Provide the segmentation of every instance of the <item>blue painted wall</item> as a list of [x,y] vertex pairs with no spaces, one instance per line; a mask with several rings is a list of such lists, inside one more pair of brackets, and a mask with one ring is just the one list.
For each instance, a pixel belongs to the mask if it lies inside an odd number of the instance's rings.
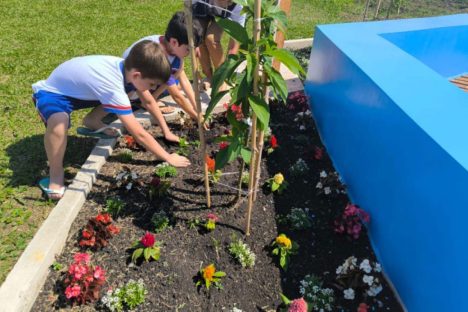
[[[447,77],[467,72],[466,62],[461,64],[459,72],[454,63],[440,61],[438,55],[450,56],[450,49],[460,60],[466,60],[468,14],[442,17],[393,21],[318,26],[315,35],[306,84],[306,89],[321,137],[338,171],[348,186],[352,200],[371,213],[370,237],[378,258],[409,311],[468,311],[468,235],[465,229],[468,218],[468,94],[448,82]],[[441,46],[432,36],[453,42],[449,46]]]

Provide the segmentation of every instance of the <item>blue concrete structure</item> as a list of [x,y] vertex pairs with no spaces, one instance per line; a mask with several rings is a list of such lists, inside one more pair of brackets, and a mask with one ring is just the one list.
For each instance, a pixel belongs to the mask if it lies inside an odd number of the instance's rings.
[[409,311],[468,311],[468,161],[468,94],[449,82],[449,78],[468,73],[468,13],[450,16],[390,21],[317,26],[306,82],[306,92],[310,99],[312,111],[322,139],[338,171],[347,185],[352,201],[371,213],[371,222],[369,228],[371,240],[379,260]]

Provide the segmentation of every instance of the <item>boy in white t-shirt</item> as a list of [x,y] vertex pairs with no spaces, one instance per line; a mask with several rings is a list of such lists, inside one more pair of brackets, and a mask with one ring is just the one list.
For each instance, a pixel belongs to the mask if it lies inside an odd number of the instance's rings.
[[[150,40],[161,45],[171,65],[171,76],[165,83],[158,86],[155,90],[151,90],[153,96],[156,100],[167,91],[178,105],[190,116],[197,121],[195,96],[190,82],[184,70],[184,58],[188,56],[189,52],[187,30],[185,22],[185,14],[182,12],[176,12],[168,23],[166,30],[165,35],[153,35],[142,38],[134,43],[128,48],[124,52],[122,57],[125,59],[134,45],[143,40]],[[200,24],[194,19],[193,31],[195,48],[201,43],[202,30]],[[160,125],[166,121],[156,119],[156,107],[148,107],[145,108],[153,115]],[[173,111],[173,107],[163,107],[163,109],[172,109],[167,113]],[[181,92],[178,83],[179,83],[187,98]]]
[[[159,158],[177,167],[184,167],[190,165],[189,160],[176,154],[168,154],[147,131],[142,127],[133,114],[127,93],[135,89],[143,103],[152,103],[154,99],[148,90],[168,79],[170,75],[170,66],[164,53],[159,45],[151,41],[142,41],[133,47],[128,57],[124,60],[119,57],[95,55],[74,58],[58,66],[46,80],[39,81],[32,86],[34,92],[33,97],[37,110],[47,127],[44,139],[44,143],[49,164],[50,178],[42,179],[39,184],[48,198],[56,200],[61,198],[65,190],[64,181],[63,159],[67,142],[67,133],[70,126],[70,113],[75,110],[88,107],[95,107],[83,120],[84,125],[93,130],[106,128],[101,119],[109,113],[115,113],[128,131],[140,144]],[[116,129],[105,129],[107,135],[116,135]]]

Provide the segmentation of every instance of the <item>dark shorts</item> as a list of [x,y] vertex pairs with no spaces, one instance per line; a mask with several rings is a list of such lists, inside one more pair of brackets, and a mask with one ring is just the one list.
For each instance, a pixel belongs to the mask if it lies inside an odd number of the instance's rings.
[[63,95],[41,90],[33,95],[33,101],[35,105],[37,111],[44,123],[47,124],[47,120],[55,113],[67,113],[69,117],[72,111],[86,108],[95,107],[102,104],[98,101],[91,101],[81,100]]

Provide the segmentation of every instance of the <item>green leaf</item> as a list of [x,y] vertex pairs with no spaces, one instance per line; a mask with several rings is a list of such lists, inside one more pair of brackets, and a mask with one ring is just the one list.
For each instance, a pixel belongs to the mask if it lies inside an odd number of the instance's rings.
[[147,262],[150,258],[151,256],[150,252],[151,254],[151,249],[149,248],[145,248],[144,251],[144,257]]
[[267,128],[269,123],[270,114],[269,110],[268,105],[264,100],[256,96],[250,95],[248,99],[250,105],[257,116],[260,122],[260,129],[263,130]]
[[247,32],[245,28],[238,23],[224,18],[217,18],[216,21],[219,26],[221,26],[228,35],[241,44],[241,46],[247,46],[249,42],[249,37]]
[[240,152],[241,146],[240,146],[238,141],[233,141],[228,147],[224,149],[219,151],[216,155],[216,162],[215,169],[217,170],[222,168],[228,163],[237,158]]
[[140,258],[143,252],[143,248],[139,248],[135,250],[132,255],[132,261],[135,262]]
[[286,296],[281,293],[280,292],[280,296],[282,301],[285,305],[289,305],[291,302]]
[[152,248],[151,251],[151,257],[155,260],[159,260],[160,256],[160,248],[155,247],[157,248]]
[[211,99],[207,108],[205,112],[204,121],[208,121],[207,120],[210,116],[211,113],[216,106],[223,97],[223,96],[229,92],[227,89],[226,91],[222,91],[217,93]]
[[279,248],[276,248],[272,250],[272,254],[274,255],[278,255],[279,253]]
[[240,153],[242,158],[246,164],[250,164],[251,157],[251,153],[252,154],[250,150],[246,148],[241,148],[241,149]]
[[275,95],[279,95],[279,99],[280,98],[284,101],[286,101],[288,94],[287,84],[281,74],[275,69],[268,64],[265,64],[264,69],[268,76],[273,88]]
[[292,53],[285,49],[272,49],[264,52],[264,54],[271,56],[275,58],[282,63],[288,68],[295,74],[299,76],[304,75],[305,75],[305,71],[304,70],[301,66],[299,62],[296,58]]
[[280,186],[280,185],[274,182],[272,182],[271,189],[273,192],[278,190]]
[[280,257],[280,266],[284,269],[287,265],[287,261],[285,256],[281,256],[283,257]]
[[214,276],[217,277],[222,277],[226,276],[226,273],[222,271],[218,271],[214,273]]

